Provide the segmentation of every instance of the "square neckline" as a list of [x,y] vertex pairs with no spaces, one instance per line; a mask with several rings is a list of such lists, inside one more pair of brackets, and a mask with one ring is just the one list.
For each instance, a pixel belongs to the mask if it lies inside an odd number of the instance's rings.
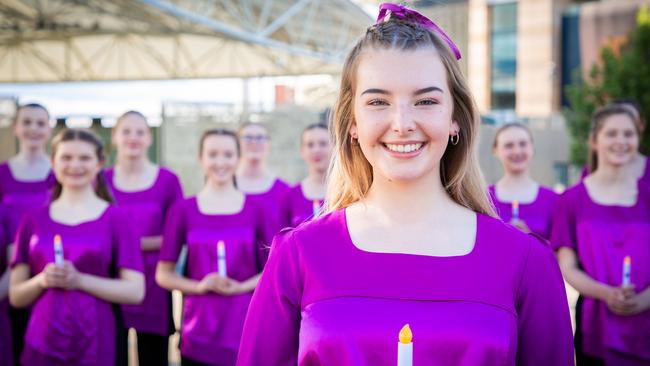
[[474,241],[471,251],[463,255],[441,256],[413,253],[389,252],[376,252],[364,250],[355,244],[351,236],[348,224],[347,215],[347,207],[340,210],[341,219],[340,217],[343,228],[346,245],[351,246],[356,252],[373,255],[391,255],[410,256],[420,258],[431,258],[443,260],[463,259],[461,258],[470,259],[475,257],[480,249],[479,245],[480,243],[479,236],[483,229],[482,214],[475,212],[474,213],[476,225]]

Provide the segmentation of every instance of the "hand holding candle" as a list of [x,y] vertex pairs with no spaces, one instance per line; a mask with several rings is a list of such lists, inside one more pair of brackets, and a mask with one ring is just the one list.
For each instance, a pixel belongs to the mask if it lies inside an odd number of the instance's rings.
[[631,260],[630,256],[625,256],[625,257],[623,261],[623,266],[622,287],[626,287],[630,286],[631,282]]
[[227,277],[226,260],[225,244],[223,240],[220,240],[217,244],[218,269],[218,271],[219,275],[223,277]]
[[63,266],[64,264],[64,260],[62,243],[61,236],[59,235],[55,235],[54,238],[54,254],[55,264],[58,266]]
[[397,362],[397,366],[413,366],[413,352],[412,333],[408,323],[402,327],[399,333],[398,351]]
[[517,222],[519,219],[519,204],[518,200],[513,200],[511,204],[511,221],[513,222]]

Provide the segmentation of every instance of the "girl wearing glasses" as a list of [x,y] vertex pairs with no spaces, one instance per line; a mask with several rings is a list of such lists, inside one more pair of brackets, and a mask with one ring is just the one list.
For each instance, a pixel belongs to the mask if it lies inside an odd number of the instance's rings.
[[280,229],[284,223],[281,217],[281,199],[290,187],[283,181],[271,173],[267,166],[267,159],[270,152],[270,138],[267,128],[263,124],[250,122],[242,125],[238,132],[239,139],[241,147],[241,161],[237,171],[236,179],[238,189],[247,194],[255,196],[261,200],[276,231]]

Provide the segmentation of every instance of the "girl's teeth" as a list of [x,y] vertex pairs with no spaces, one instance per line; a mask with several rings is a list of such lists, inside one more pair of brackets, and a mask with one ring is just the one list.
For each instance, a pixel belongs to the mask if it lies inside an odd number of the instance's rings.
[[414,144],[408,144],[404,145],[392,144],[386,144],[389,150],[396,152],[403,153],[409,153],[418,150],[422,147],[422,143],[418,143]]

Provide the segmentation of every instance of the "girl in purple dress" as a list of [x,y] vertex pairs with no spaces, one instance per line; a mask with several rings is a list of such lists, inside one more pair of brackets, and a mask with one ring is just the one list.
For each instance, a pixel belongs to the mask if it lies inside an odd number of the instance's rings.
[[331,153],[331,145],[330,136],[326,125],[320,123],[309,125],[303,132],[301,138],[301,145],[300,152],[303,159],[308,165],[309,173],[300,183],[288,190],[281,202],[282,212],[282,226],[296,227],[301,223],[318,216],[321,210],[326,189],[325,181]]
[[[267,248],[272,234],[267,227],[268,220],[258,200],[237,190],[234,177],[239,157],[239,147],[236,134],[226,130],[209,130],[202,136],[200,144],[200,161],[206,177],[206,185],[196,196],[177,202],[170,211],[165,228],[156,277],[158,284],[165,288],[179,290],[184,294],[184,301],[181,330],[181,365],[234,365],[238,349],[245,316],[252,293],[256,286],[265,261]],[[181,275],[174,271],[183,244],[187,244],[187,260],[185,273]]]
[[504,175],[496,184],[489,187],[489,192],[498,214],[504,222],[508,222],[526,233],[533,232],[547,239],[549,238],[553,206],[558,196],[553,191],[538,184],[530,175],[529,169],[534,150],[532,135],[527,127],[520,123],[509,123],[499,128],[494,136],[493,151],[495,155],[502,163],[504,170]]
[[7,218],[9,213],[4,205],[0,204],[0,341],[0,366],[14,366],[12,342],[11,327],[9,316],[9,305],[8,298],[9,280],[8,257],[8,246],[10,242],[9,237],[7,223]]
[[32,306],[21,361],[21,365],[98,365],[113,366],[115,362],[115,322],[112,304],[139,303],[144,296],[144,278],[142,273],[142,260],[137,241],[125,212],[109,204],[111,199],[101,171],[104,159],[103,146],[97,137],[85,130],[63,130],[52,142],[52,165],[58,182],[53,191],[52,203],[25,216],[17,232],[15,254],[11,265],[10,302],[17,307]]
[[[339,95],[333,112],[334,158],[325,201],[330,213],[275,236],[267,266],[255,292],[245,324],[237,365],[395,365],[399,355],[408,358],[407,349],[397,345],[400,329],[407,323],[412,331],[412,365],[571,365],[573,361],[570,317],[562,278],[552,251],[543,242],[495,219],[475,155],[480,116],[456,60],[460,55],[452,41],[427,18],[400,5],[382,3],[379,20],[352,49],[344,65]],[[406,335],[399,343],[409,343]]]
[[[49,192],[56,182],[51,170],[50,159],[46,152],[46,145],[51,135],[50,116],[46,108],[39,104],[33,103],[20,106],[17,111],[16,117],[13,125],[14,133],[18,142],[19,153],[0,165],[0,203],[6,206],[7,212],[6,222],[9,241],[8,258],[12,258],[13,248],[13,241],[18,226],[23,216],[32,209],[42,207],[48,203],[50,197]],[[14,360],[18,360],[22,350],[24,336],[29,314],[28,309],[17,309],[10,307],[11,332],[13,340]]]
[[[627,175],[637,177],[640,183],[650,188],[650,160],[638,150],[631,162],[627,167]],[[646,123],[643,118],[640,106],[634,99],[622,99],[614,102],[613,104],[626,108],[633,116],[640,131],[640,136],[643,136],[646,125]],[[588,165],[583,168],[581,175],[581,179],[583,179],[590,173]]]
[[152,134],[144,115],[136,111],[130,111],[123,114],[117,121],[112,134],[112,140],[117,151],[115,167],[106,171],[106,179],[116,203],[128,213],[135,226],[144,260],[145,270],[146,294],[142,304],[122,306],[124,325],[120,355],[127,355],[128,328],[135,328],[137,335],[138,360],[141,365],[168,365],[168,337],[174,330],[171,312],[171,293],[157,285],[155,281],[155,272],[161,244],[164,221],[168,211],[174,202],[182,198],[182,190],[177,176],[171,171],[153,164],[148,158],[147,154],[152,142]]
[[558,200],[554,214],[551,241],[557,249],[558,259],[565,278],[581,295],[576,308],[576,326],[575,343],[578,365],[650,365],[650,246],[650,196],[647,187],[638,183],[636,177],[630,174],[628,169],[634,158],[638,148],[640,127],[633,115],[625,107],[610,105],[596,112],[593,118],[589,142],[592,153],[589,160],[590,174],[582,181],[564,193]]
[[267,159],[270,152],[270,137],[266,126],[262,124],[249,122],[242,125],[239,130],[238,134],[242,155],[236,175],[237,185],[238,189],[249,195],[253,195],[260,199],[268,213],[268,218],[272,223],[276,230],[281,229],[283,223],[281,217],[281,200],[283,196],[289,188],[287,184],[268,170],[267,163]]

